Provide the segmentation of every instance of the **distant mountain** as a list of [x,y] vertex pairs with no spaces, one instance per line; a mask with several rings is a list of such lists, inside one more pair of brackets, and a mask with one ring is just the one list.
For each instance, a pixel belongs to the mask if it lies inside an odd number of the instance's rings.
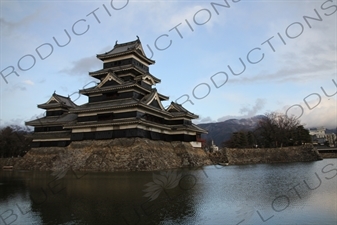
[[259,120],[260,120],[266,116],[260,115],[254,117],[245,119],[232,119],[221,122],[212,123],[198,124],[198,126],[208,131],[208,134],[204,135],[201,137],[207,140],[213,140],[216,145],[221,146],[223,142],[229,140],[233,132],[236,132],[242,130],[253,130],[257,125]]

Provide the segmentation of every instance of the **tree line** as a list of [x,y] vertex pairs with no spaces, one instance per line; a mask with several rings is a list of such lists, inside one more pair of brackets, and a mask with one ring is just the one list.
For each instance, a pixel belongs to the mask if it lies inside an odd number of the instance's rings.
[[22,157],[23,156],[27,153],[30,148],[30,144],[32,140],[31,136],[31,132],[29,130],[19,126],[13,125],[12,126],[8,126],[0,129],[0,158],[18,157]]
[[236,132],[234,132],[229,140],[223,143],[223,147],[236,148],[252,148],[256,147],[263,148],[272,148],[292,146],[296,146],[301,145],[305,143],[311,143],[311,137],[308,130],[301,125],[299,120],[294,117],[289,117],[285,115],[273,112],[271,113],[267,113],[264,118],[260,120],[257,126],[254,130],[250,131],[243,130]]

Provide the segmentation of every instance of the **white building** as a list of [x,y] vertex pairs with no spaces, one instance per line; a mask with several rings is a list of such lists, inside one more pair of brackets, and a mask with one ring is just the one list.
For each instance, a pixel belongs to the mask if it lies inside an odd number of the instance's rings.
[[325,132],[326,128],[322,127],[320,128],[313,128],[309,129],[309,134],[312,136],[316,135],[317,138],[325,138],[325,134],[326,136]]
[[210,146],[211,152],[214,152],[219,150],[219,147],[215,145],[213,139],[212,141],[212,145]]
[[325,142],[328,141],[330,147],[336,146],[336,134],[333,133],[329,134],[325,134],[326,128],[322,127],[319,128],[315,128],[309,129],[309,134],[312,136],[313,142],[314,143],[322,145],[324,145]]

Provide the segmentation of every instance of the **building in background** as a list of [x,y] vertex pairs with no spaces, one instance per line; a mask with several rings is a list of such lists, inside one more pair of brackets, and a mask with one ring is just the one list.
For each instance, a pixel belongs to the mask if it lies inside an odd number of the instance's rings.
[[326,128],[322,127],[318,128],[310,128],[309,131],[310,136],[311,134],[313,144],[320,145],[325,145],[325,144],[331,147],[335,147],[336,145],[336,134],[332,133],[327,134],[326,132]]
[[325,136],[325,134],[326,128],[322,127],[318,128],[311,128],[309,129],[309,133],[311,136],[315,136],[314,135],[318,138],[324,138]]

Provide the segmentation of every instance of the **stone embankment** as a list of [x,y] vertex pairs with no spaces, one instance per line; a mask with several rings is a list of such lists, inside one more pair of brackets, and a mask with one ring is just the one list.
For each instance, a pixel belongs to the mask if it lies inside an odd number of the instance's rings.
[[110,140],[97,140],[76,142],[72,142],[69,146],[65,147],[32,148],[23,158],[9,159],[5,162],[0,163],[1,164],[13,165],[15,169],[50,171],[61,171],[71,169],[75,171],[146,171],[163,170],[175,168],[203,166],[212,164],[206,153],[200,148],[193,148],[190,143],[182,142],[175,142],[155,141],[147,139],[137,138],[122,138]]
[[187,167],[195,167],[216,164],[236,165],[245,164],[270,163],[295,162],[314,161],[322,159],[317,150],[311,146],[307,146],[276,148],[265,148],[261,149],[257,148],[247,149],[229,149],[227,148],[217,152],[207,154],[200,148],[193,148],[190,143],[182,142],[175,142],[155,141],[147,139],[137,138],[122,138],[110,140],[95,140],[89,141],[73,142],[67,147],[32,148],[23,158],[12,158],[0,159],[0,169],[4,166],[14,166],[14,169],[50,171],[66,171],[70,169],[77,171],[148,171],[163,170]]
[[326,159],[324,158],[337,158],[337,152],[331,153],[321,153],[320,151],[320,156],[321,154],[322,158]]
[[322,158],[318,151],[313,146],[307,145],[305,146],[288,147],[278,148],[251,148],[247,149],[235,148],[226,148],[221,151],[222,152],[210,153],[210,156],[209,156],[213,163],[218,164],[227,163],[230,165],[251,164],[266,163],[273,163],[296,162],[302,162],[322,160]]

